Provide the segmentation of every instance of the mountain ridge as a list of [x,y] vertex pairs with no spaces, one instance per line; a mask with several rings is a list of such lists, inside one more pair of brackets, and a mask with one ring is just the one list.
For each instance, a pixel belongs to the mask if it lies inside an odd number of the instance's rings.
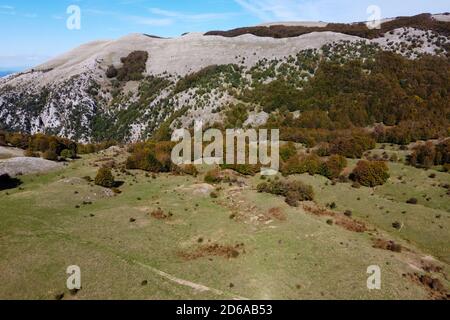
[[[291,90],[301,90],[309,79],[313,79],[319,64],[308,66],[310,59],[359,59],[373,58],[373,51],[388,51],[413,60],[426,54],[445,57],[449,52],[450,38],[438,32],[407,27],[400,27],[371,39],[332,31],[313,31],[293,37],[281,38],[264,37],[245,33],[231,37],[198,33],[189,33],[177,38],[162,38],[140,34],[131,34],[115,40],[99,40],[82,45],[31,70],[0,79],[0,129],[20,131],[30,133],[47,132],[82,141],[90,141],[108,138],[98,132],[111,130],[115,133],[110,138],[127,141],[145,140],[155,134],[156,130],[164,125],[173,129],[177,126],[190,127],[194,118],[201,118],[211,125],[217,122],[224,123],[227,105],[244,102],[239,96],[256,85],[287,80],[285,73],[290,75],[293,84]],[[134,73],[126,82],[107,76],[108,69],[123,69],[123,60],[133,52],[148,52],[142,73]],[[248,106],[249,117],[241,123],[249,126],[253,125],[249,118],[268,119],[268,115],[257,114],[267,106],[254,102]],[[436,18],[429,15],[412,16],[411,21]],[[450,23],[443,21],[448,16],[443,14],[437,19],[447,27]],[[259,72],[265,77],[262,82],[257,79]]]

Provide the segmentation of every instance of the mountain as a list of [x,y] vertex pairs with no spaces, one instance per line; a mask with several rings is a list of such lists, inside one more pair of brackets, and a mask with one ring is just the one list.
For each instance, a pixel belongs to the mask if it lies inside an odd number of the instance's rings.
[[[449,105],[448,70],[450,46],[450,24],[448,14],[433,15],[425,14],[412,17],[403,17],[385,20],[380,30],[369,30],[365,24],[301,23],[271,24],[225,31],[213,31],[206,33],[189,33],[177,38],[162,38],[141,34],[132,34],[116,40],[105,40],[88,43],[32,69],[0,79],[0,129],[32,133],[43,132],[82,141],[97,141],[111,139],[122,141],[136,141],[155,136],[168,136],[174,127],[190,127],[195,119],[201,118],[208,125],[248,126],[263,125],[278,111],[285,110],[296,117],[301,114],[302,127],[332,129],[353,126],[365,127],[381,122],[393,127],[407,121],[439,119],[439,128],[448,126]],[[314,121],[308,118],[312,110],[317,117]],[[427,110],[427,116],[419,116],[421,109]]]

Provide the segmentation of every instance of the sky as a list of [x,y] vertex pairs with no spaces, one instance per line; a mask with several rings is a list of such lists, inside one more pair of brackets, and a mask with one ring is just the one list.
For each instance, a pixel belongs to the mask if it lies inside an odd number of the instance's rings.
[[[370,16],[366,9],[371,5],[378,5],[384,18],[406,15],[412,15],[425,12],[438,13],[450,11],[450,0],[444,0],[228,0],[41,0],[37,1],[23,0],[0,0],[0,70],[9,70],[16,71],[37,65],[84,43],[95,40],[116,39],[130,33],[144,33],[167,37],[174,37],[186,32],[218,30],[226,30],[238,27],[255,25],[265,22],[292,21],[311,21],[344,22],[367,21]],[[80,9],[80,28],[67,28],[67,20],[74,23],[73,15],[74,11],[67,12],[72,5]]]

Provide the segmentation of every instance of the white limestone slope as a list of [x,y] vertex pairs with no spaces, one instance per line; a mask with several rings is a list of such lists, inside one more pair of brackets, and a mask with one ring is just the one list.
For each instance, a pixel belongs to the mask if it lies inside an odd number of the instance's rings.
[[[217,36],[205,36],[200,33],[190,33],[181,37],[168,39],[150,37],[142,34],[131,34],[117,40],[107,41],[97,41],[86,44],[47,62],[34,69],[47,71],[39,74],[39,83],[43,85],[56,81],[60,81],[85,72],[94,70],[100,74],[100,70],[104,71],[111,63],[120,67],[120,58],[127,56],[131,52],[137,50],[147,51],[150,55],[147,64],[147,74],[161,74],[165,72],[170,74],[183,76],[191,72],[197,71],[209,65],[218,64],[241,63],[245,57],[244,65],[251,66],[263,58],[271,59],[284,57],[295,54],[304,49],[321,47],[325,44],[342,40],[360,40],[360,38],[333,32],[315,32],[294,38],[278,39],[258,37],[250,34],[232,38]],[[9,83],[13,85],[25,79],[34,81],[36,76],[36,72],[11,79]]]

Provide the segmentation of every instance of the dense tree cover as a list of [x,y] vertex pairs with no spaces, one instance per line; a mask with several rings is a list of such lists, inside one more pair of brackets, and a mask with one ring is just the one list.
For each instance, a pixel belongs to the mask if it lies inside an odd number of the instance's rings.
[[246,102],[256,103],[262,106],[262,107],[265,112],[271,112],[277,109],[285,108],[291,110],[295,110],[298,108],[298,104],[301,98],[301,92],[294,84],[282,79],[277,79],[267,84],[263,83],[258,85],[251,89],[244,90],[243,94],[239,96],[240,99]]
[[329,179],[335,179],[339,177],[341,173],[347,166],[347,160],[345,157],[338,155],[331,155],[326,161],[322,162],[322,163],[319,169],[319,174],[328,178]]
[[415,147],[412,154],[408,158],[408,162],[412,165],[418,167],[429,168],[435,165],[443,165],[450,164],[450,138],[444,141],[437,144],[430,142],[423,143]]
[[40,133],[32,135],[20,133],[15,133],[3,131],[0,131],[0,146],[11,146],[26,150],[25,151],[25,156],[38,157],[40,152],[44,158],[51,160],[58,160],[59,157],[66,159],[70,158],[75,159],[78,154],[89,154],[104,150],[112,146],[118,145],[117,141],[106,141],[94,144],[91,143],[85,144],[75,142],[69,139],[44,134]]
[[357,165],[351,174],[350,177],[353,181],[357,182],[361,185],[368,187],[373,187],[377,186],[382,185],[387,182],[390,176],[389,173],[389,169],[386,163],[382,161],[368,161],[362,160],[357,163]]
[[437,119],[433,120],[429,119],[419,120],[409,120],[400,122],[397,126],[389,127],[382,125],[376,126],[373,135],[377,142],[382,143],[391,143],[405,145],[415,141],[424,140],[435,139],[448,136],[449,130],[447,126],[447,119],[444,118],[439,120]]
[[103,142],[97,143],[92,143],[82,144],[78,143],[78,153],[81,154],[89,154],[98,152],[110,148],[110,147],[119,145],[116,141],[110,140],[108,140]]
[[343,128],[351,126],[363,127],[375,123],[382,123],[392,126],[408,120],[422,121],[426,119],[436,120],[442,124],[442,118],[447,119],[450,113],[450,64],[448,59],[432,56],[425,56],[416,60],[410,60],[392,53],[380,51],[376,56],[374,61],[352,61],[342,64],[334,62],[323,62],[310,82],[305,86],[298,104],[300,110],[321,110],[327,112],[329,118],[337,128]]
[[446,36],[450,35],[450,24],[446,22],[434,20],[430,14],[421,14],[411,17],[400,17],[392,21],[383,22],[380,29],[369,29],[365,23],[344,24],[338,23],[331,23],[324,27],[290,26],[280,25],[247,27],[234,29],[227,31],[211,31],[206,33],[206,35],[218,35],[226,37],[236,37],[245,34],[251,34],[262,37],[283,38],[294,37],[313,32],[320,32],[329,31],[342,33],[361,37],[371,39],[382,36],[385,33],[399,28],[406,27],[415,28],[425,30],[432,30],[438,33]]
[[350,136],[343,136],[336,139],[332,141],[329,145],[329,153],[344,156],[348,158],[361,158],[364,152],[371,149],[375,148],[376,144],[374,139],[366,135],[361,135],[354,134]]
[[[281,79],[276,80],[271,83],[259,85],[244,92],[241,98],[246,102],[262,104],[267,112],[271,112],[278,109],[280,113],[271,115],[266,127],[279,128],[282,140],[300,142],[312,147],[319,142],[328,141],[337,136],[336,130],[370,126],[380,122],[388,127],[379,126],[382,130],[375,131],[374,136],[379,142],[388,142],[405,144],[420,139],[430,139],[448,135],[450,124],[450,61],[443,57],[424,56],[415,60],[409,60],[399,55],[386,52],[378,52],[372,60],[353,60],[341,63],[332,60],[322,61],[313,77],[299,90],[290,83]],[[300,111],[300,116],[296,119],[286,111]]]

